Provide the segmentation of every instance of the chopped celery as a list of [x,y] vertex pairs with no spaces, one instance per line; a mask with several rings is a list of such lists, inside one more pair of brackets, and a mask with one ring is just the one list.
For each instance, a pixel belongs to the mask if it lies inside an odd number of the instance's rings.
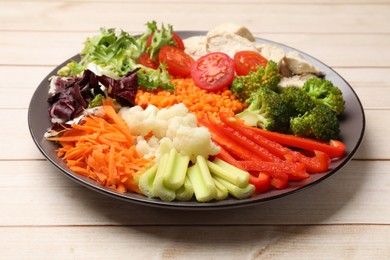
[[[248,183],[249,179],[249,173],[248,173],[237,168],[229,164],[224,162],[224,164],[217,164],[213,162],[207,160],[207,164],[212,174],[224,179],[241,188],[245,187]],[[231,166],[235,168],[236,169],[233,169],[227,166]]]
[[194,192],[193,187],[188,177],[186,177],[183,186],[176,190],[176,199],[180,201],[186,201],[190,200],[193,196]]
[[227,171],[234,174],[239,176],[238,178],[242,181],[246,183],[250,182],[249,181],[249,173],[234,166],[230,164],[225,161],[218,158],[217,158],[213,160],[213,163],[223,168]]
[[229,193],[230,194],[236,198],[238,199],[242,199],[247,198],[253,194],[255,190],[255,188],[252,184],[248,184],[246,187],[242,188],[239,187],[217,176],[214,176],[214,179],[218,181],[224,186],[226,187]]
[[155,178],[153,184],[153,190],[154,194],[162,200],[165,201],[172,201],[175,199],[176,195],[175,191],[168,188],[164,185],[163,178],[164,171],[166,170],[168,163],[169,158],[169,154],[163,154],[161,158],[159,164],[158,162],[158,166]]
[[215,199],[218,200],[222,200],[226,199],[228,195],[228,191],[226,187],[222,185],[219,181],[214,178],[213,178],[215,185],[217,189],[217,193]]
[[165,186],[173,190],[176,190],[183,186],[185,180],[189,162],[190,159],[189,156],[179,154],[174,147],[169,151],[168,163],[163,175],[163,179]]
[[206,202],[211,200],[215,198],[217,193],[217,189],[212,178],[206,163],[206,159],[201,156],[197,156],[197,160],[195,164],[188,168],[187,175],[189,178],[193,187],[196,199],[200,202]]
[[156,197],[153,190],[153,184],[157,170],[158,166],[158,164],[155,164],[150,168],[143,174],[141,176],[139,180],[139,185],[138,183],[141,192],[146,196],[150,198],[155,197]]

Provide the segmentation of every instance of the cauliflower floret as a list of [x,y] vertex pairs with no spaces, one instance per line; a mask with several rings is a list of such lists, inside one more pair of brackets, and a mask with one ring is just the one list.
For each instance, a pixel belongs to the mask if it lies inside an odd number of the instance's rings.
[[120,109],[119,113],[125,121],[131,130],[131,134],[136,135],[144,136],[154,129],[157,128],[156,123],[155,117],[158,111],[157,107],[150,105],[144,110],[139,106],[135,106],[130,108],[124,107]]
[[158,147],[158,142],[157,140],[157,145],[155,144],[153,139],[158,139],[154,137],[151,137],[147,142],[143,136],[138,136],[137,139],[137,143],[135,147],[136,150],[139,155],[140,156],[146,158],[150,158],[154,156]]
[[[118,112],[129,126],[133,135],[138,135],[136,149],[140,156],[147,158],[155,156],[158,161],[162,154],[169,152],[174,147],[180,153],[184,155],[189,155],[192,161],[195,161],[197,155],[201,155],[205,157],[219,153],[219,147],[212,142],[210,134],[206,128],[197,126],[197,119],[194,114],[189,113],[184,104],[178,104],[168,108],[159,110],[150,104],[144,111],[139,105],[131,108],[123,108]],[[152,133],[152,137],[145,139],[145,136]]]
[[203,127],[194,128],[186,126],[183,126],[177,129],[175,137],[173,137],[173,145],[181,154],[185,155],[189,155],[192,162],[196,162],[196,156],[199,155],[203,156],[207,158],[210,155],[214,155],[219,153],[219,147],[214,144],[214,143],[210,141],[211,137],[207,129]]

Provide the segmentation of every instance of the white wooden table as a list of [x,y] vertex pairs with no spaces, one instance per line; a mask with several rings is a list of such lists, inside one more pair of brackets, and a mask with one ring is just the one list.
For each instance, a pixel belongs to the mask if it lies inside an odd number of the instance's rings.
[[[0,0],[0,177],[0,259],[200,259],[283,259],[287,258],[308,259],[390,259],[390,101],[390,0],[301,0],[297,1],[279,0],[251,0],[171,1],[46,0]],[[259,205],[228,210],[195,212],[160,209],[127,203],[98,194],[68,179],[46,161],[32,141],[27,124],[27,112],[30,98],[42,79],[57,65],[80,51],[84,39],[96,33],[100,27],[117,27],[133,33],[142,32],[149,20],[173,24],[175,30],[207,30],[226,21],[244,25],[260,37],[283,43],[304,51],[331,66],[349,82],[362,101],[366,117],[366,134],[360,149],[349,164],[329,179],[311,188],[287,197]]]

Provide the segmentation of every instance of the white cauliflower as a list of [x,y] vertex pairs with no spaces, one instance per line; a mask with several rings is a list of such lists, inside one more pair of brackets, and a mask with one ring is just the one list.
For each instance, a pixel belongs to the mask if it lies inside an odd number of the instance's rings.
[[[191,160],[195,161],[197,155],[201,155],[205,157],[219,153],[219,147],[212,142],[210,134],[206,128],[197,126],[197,120],[195,116],[188,111],[184,104],[177,104],[170,108],[166,108],[159,110],[150,104],[145,110],[138,106],[130,108],[122,108],[119,113],[129,126],[133,135],[138,135],[136,149],[141,156],[149,158],[154,155],[158,161],[162,154],[174,147],[181,154],[190,156]],[[151,132],[154,136],[147,140],[143,137]]]

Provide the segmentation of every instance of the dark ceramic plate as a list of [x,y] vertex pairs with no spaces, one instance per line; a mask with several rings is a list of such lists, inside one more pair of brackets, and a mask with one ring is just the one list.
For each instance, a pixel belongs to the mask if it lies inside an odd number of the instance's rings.
[[[156,199],[150,199],[144,196],[134,193],[130,193],[121,194],[105,188],[89,178],[73,173],[57,155],[55,151],[58,147],[55,143],[45,140],[44,134],[51,124],[48,115],[48,103],[46,102],[49,85],[48,80],[49,77],[56,74],[57,70],[72,59],[79,59],[78,55],[75,56],[61,64],[48,75],[43,80],[34,93],[29,106],[28,117],[29,128],[33,139],[39,149],[46,158],[50,162],[64,174],[79,183],[96,191],[112,197],[135,203],[166,208],[187,209],[199,210],[206,209],[230,208],[240,206],[251,205],[277,199],[294,193],[315,185],[329,177],[338,171],[349,162],[357,150],[363,138],[365,127],[365,118],[363,109],[360,101],[355,92],[344,79],[328,66],[316,59],[300,51],[284,45],[263,39],[257,39],[258,42],[276,44],[288,51],[292,50],[297,51],[302,54],[304,58],[319,68],[326,73],[326,79],[330,80],[342,90],[346,103],[346,108],[341,121],[341,137],[347,148],[344,157],[332,162],[329,171],[321,174],[313,174],[310,178],[297,182],[291,182],[288,188],[281,190],[273,190],[265,193],[259,194],[247,199],[242,200],[238,200],[231,198],[221,201],[216,201],[205,203],[200,203],[195,201],[183,202],[174,201],[172,202],[166,202]],[[206,32],[178,32],[184,38],[196,35],[204,35]]]

